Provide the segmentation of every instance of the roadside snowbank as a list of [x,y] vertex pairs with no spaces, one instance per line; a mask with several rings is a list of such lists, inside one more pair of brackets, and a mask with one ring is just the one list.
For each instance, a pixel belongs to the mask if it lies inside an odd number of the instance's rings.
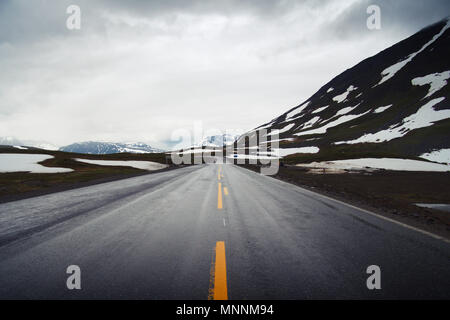
[[450,171],[450,166],[446,165],[415,160],[387,158],[364,158],[358,159],[341,160],[321,162],[315,162],[307,164],[297,164],[297,166],[315,169],[345,170],[361,170],[380,169],[400,171],[426,171],[443,172]]
[[0,154],[0,172],[19,172],[42,173],[62,173],[71,172],[74,170],[69,168],[47,167],[37,163],[54,157],[46,154]]
[[75,158],[74,160],[85,163],[106,166],[122,166],[133,167],[139,169],[146,170],[150,171],[163,169],[167,167],[169,165],[154,162],[146,161],[134,161],[130,160],[130,161],[108,160],[95,160]]

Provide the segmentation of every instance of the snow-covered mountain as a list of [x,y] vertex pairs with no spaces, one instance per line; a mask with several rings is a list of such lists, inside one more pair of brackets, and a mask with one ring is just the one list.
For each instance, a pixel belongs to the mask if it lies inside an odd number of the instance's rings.
[[19,146],[23,146],[32,147],[49,150],[58,150],[58,146],[55,145],[51,143],[45,141],[29,140],[21,140],[14,137],[0,137],[0,145]]
[[198,146],[218,147],[222,147],[233,143],[239,136],[240,135],[223,134],[222,135],[218,135],[208,136],[204,138]]
[[145,143],[139,142],[120,143],[106,142],[101,142],[90,141],[86,142],[74,143],[70,145],[62,147],[58,150],[62,151],[75,153],[96,154],[102,154],[125,153],[157,153],[164,152],[164,150],[154,148],[149,145]]
[[363,61],[334,78],[304,102],[269,122],[247,133],[251,137],[259,129],[278,130],[281,148],[297,148],[292,150],[310,150],[317,147],[317,153],[292,156],[296,161],[333,160],[355,158],[371,155],[375,157],[383,156],[396,157],[421,157],[435,161],[450,163],[450,85],[450,19],[445,19],[424,29],[378,54]]

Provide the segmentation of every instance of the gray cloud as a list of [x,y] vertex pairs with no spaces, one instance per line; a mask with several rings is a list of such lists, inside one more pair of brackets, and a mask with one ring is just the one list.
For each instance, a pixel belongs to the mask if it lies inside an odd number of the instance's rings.
[[414,1],[408,0],[362,0],[354,3],[333,21],[330,22],[329,30],[332,36],[344,38],[353,38],[360,37],[365,34],[372,32],[365,27],[367,17],[366,10],[369,5],[377,5],[381,8],[382,33],[389,33],[393,32],[408,34],[412,34],[432,23],[441,20],[450,14],[450,1],[444,0]]
[[[21,138],[37,138],[63,144],[79,140],[146,140],[163,147],[168,145],[173,129],[192,127],[193,122],[201,120],[206,129],[248,130],[273,118],[308,97],[335,75],[427,25],[444,17],[448,11],[448,1],[428,1],[426,5],[404,0],[374,1],[382,8],[382,29],[376,32],[366,30],[367,1],[240,1],[236,0],[220,1],[187,0],[167,1],[72,0],[48,1],[5,0],[0,2],[0,127],[0,136],[11,135]],[[82,28],[78,31],[70,31],[65,27],[66,9],[69,4],[78,4],[82,11]]]

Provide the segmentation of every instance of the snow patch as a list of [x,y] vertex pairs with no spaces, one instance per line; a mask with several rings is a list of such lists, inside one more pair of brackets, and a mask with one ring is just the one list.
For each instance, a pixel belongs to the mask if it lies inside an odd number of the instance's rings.
[[346,114],[350,112],[359,106],[360,104],[355,105],[357,106],[351,107],[346,107],[339,110],[335,115],[336,116],[342,115]]
[[297,166],[312,168],[337,169],[346,170],[366,170],[370,168],[375,169],[380,169],[400,171],[426,171],[445,172],[450,171],[450,166],[446,165],[422,161],[405,159],[385,158],[363,158],[361,159],[355,159],[319,162],[315,162],[308,164],[298,164]]
[[302,112],[310,103],[310,101],[306,101],[308,102],[305,102],[301,105],[290,112],[286,114],[286,120],[290,119]]
[[434,110],[433,106],[444,100],[445,96],[440,98],[437,98],[430,101],[420,108],[416,113],[406,117],[400,125],[398,124],[392,126],[388,129],[373,133],[366,134],[355,140],[337,142],[334,144],[346,144],[369,143],[378,143],[391,140],[397,138],[402,137],[410,131],[416,129],[430,126],[434,124],[434,122],[449,118],[450,118],[450,110]]
[[288,155],[300,153],[307,154],[314,154],[319,152],[321,150],[317,147],[312,146],[308,147],[290,148],[277,149],[274,149],[274,154],[279,157],[284,157]]
[[317,116],[315,117],[314,117],[308,121],[306,122],[301,126],[302,130],[313,126],[315,124],[321,120],[321,118]]
[[333,91],[334,89],[335,88],[331,87],[327,90],[327,93],[329,93]]
[[317,153],[321,150],[317,147],[312,146],[308,147],[288,148],[274,148],[269,151],[259,152],[259,155],[280,158],[293,154],[301,153],[306,154],[312,154]]
[[349,93],[357,89],[357,87],[355,87],[352,85],[350,85],[345,92],[332,98],[332,99],[338,103],[340,103],[344,101],[347,97]]
[[319,113],[323,111],[329,107],[329,105],[322,107],[317,109],[312,112],[314,114]]
[[450,205],[448,204],[439,204],[421,203],[417,203],[414,205],[421,207],[434,209],[444,211],[450,212]]
[[85,163],[98,165],[105,166],[122,166],[133,167],[139,169],[151,171],[165,168],[169,165],[148,161],[133,161],[105,160],[93,160],[87,159],[75,158],[74,160]]
[[261,144],[265,144],[277,142],[288,141],[294,141],[294,138],[285,138],[283,139],[277,139],[269,141],[261,142],[259,143]]
[[288,131],[294,127],[297,124],[294,123],[290,124],[281,129],[277,130],[279,129],[274,130],[268,134],[267,135],[267,136],[271,136],[276,134],[280,134]]
[[376,86],[381,84],[385,82],[390,79],[407,64],[415,57],[422,52],[430,45],[440,37],[450,26],[450,19],[449,21],[448,19],[446,24],[438,34],[437,34],[418,51],[411,54],[405,59],[387,68],[381,72],[382,78],[379,83],[374,86]]
[[353,120],[362,116],[368,113],[369,111],[366,112],[361,114],[353,115],[346,115],[339,118],[335,120],[330,122],[323,126],[312,130],[309,130],[293,134],[298,136],[316,134],[325,134],[328,129],[339,125],[346,122]]
[[72,172],[73,169],[66,168],[50,167],[46,167],[38,163],[43,161],[49,159],[53,158],[53,156],[45,154],[0,154],[0,172],[19,172],[42,173],[61,173]]
[[444,71],[446,72],[430,74],[423,77],[419,77],[415,78],[411,81],[412,85],[419,86],[428,85],[430,86],[429,90],[427,94],[423,99],[424,99],[431,96],[436,92],[440,90],[446,85],[447,85],[447,81],[446,80],[450,78],[450,71]]
[[376,113],[381,113],[390,108],[391,106],[392,108],[392,104],[391,103],[390,105],[379,107],[373,111]]
[[450,164],[450,149],[446,149],[434,150],[434,151],[420,155],[419,157],[432,161],[442,163]]

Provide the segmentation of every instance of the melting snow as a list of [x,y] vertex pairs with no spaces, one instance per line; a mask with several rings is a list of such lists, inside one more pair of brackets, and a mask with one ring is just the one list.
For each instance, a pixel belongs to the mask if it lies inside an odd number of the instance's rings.
[[277,149],[273,149],[273,154],[279,157],[284,157],[288,155],[299,153],[317,153],[321,150],[317,147],[301,147],[297,148],[289,148]]
[[402,171],[432,171],[443,172],[450,171],[450,166],[446,165],[422,161],[405,159],[383,158],[363,158],[361,159],[355,159],[319,162],[315,162],[308,164],[298,164],[297,166],[312,168],[338,169],[345,170],[363,170],[369,168]]
[[323,111],[329,107],[329,105],[322,107],[317,109],[312,112],[313,114],[322,112]]
[[321,118],[317,116],[315,117],[314,117],[308,121],[306,122],[302,125],[302,129],[305,129],[311,127],[320,120],[321,120]]
[[342,115],[346,114],[350,112],[359,106],[361,104],[359,104],[353,107],[346,107],[339,110],[335,115],[336,116]]
[[28,148],[20,146],[12,146],[15,148],[23,150],[27,150]]
[[383,77],[380,81],[376,86],[381,84],[385,82],[391,78],[415,57],[422,52],[430,45],[440,37],[450,26],[450,20],[448,20],[446,24],[438,34],[437,34],[418,51],[411,54],[405,59],[383,70],[381,74]]
[[423,99],[431,96],[436,92],[440,90],[446,85],[447,85],[447,81],[446,80],[450,78],[450,71],[444,71],[446,72],[430,74],[423,77],[414,78],[411,82],[412,84],[417,86],[430,85],[430,86],[429,90],[427,94]]
[[290,130],[291,129],[297,124],[293,123],[291,124],[290,124],[279,130],[278,129],[274,130],[268,134],[267,135],[267,136],[271,136],[276,134],[280,134]]
[[450,164],[450,149],[446,148],[448,149],[443,149],[437,150],[427,153],[420,155],[420,157],[431,161],[437,162]]
[[0,154],[0,172],[20,172],[43,173],[60,173],[71,172],[74,170],[69,168],[47,167],[37,163],[54,157],[46,154]]
[[98,165],[109,166],[122,166],[133,167],[139,169],[152,171],[153,170],[157,170],[162,169],[168,167],[166,166],[168,165],[159,163],[147,161],[130,161],[108,160],[97,160],[83,159],[77,158],[73,160],[75,160],[81,162]]
[[417,203],[414,205],[421,207],[434,209],[444,211],[450,212],[450,205],[448,204],[437,204],[421,203]]
[[247,159],[276,159],[284,157],[292,154],[303,153],[317,153],[321,150],[317,147],[300,147],[298,148],[274,148],[269,151],[251,151],[251,153],[247,155],[241,153],[229,156],[226,158]]
[[347,97],[350,92],[355,90],[358,88],[351,85],[350,85],[345,92],[341,94],[334,97],[333,96],[333,100],[339,103],[343,102]]
[[327,93],[329,93],[333,91],[334,89],[335,88],[331,87],[327,90]]
[[430,101],[420,108],[416,113],[409,116],[404,119],[401,125],[396,124],[385,130],[383,130],[373,134],[372,133],[366,134],[355,140],[337,142],[334,144],[353,144],[370,142],[373,143],[378,143],[387,141],[404,136],[408,132],[412,130],[433,125],[437,121],[450,118],[450,110],[434,110],[433,106],[439,103],[446,98],[442,97],[441,98],[437,98]]
[[355,115],[346,115],[339,118],[335,120],[330,122],[327,124],[321,127],[311,130],[295,133],[294,135],[300,136],[304,135],[319,134],[324,134],[330,128],[337,126],[341,124],[352,120],[362,116],[368,113],[369,111],[366,112],[361,114]]
[[286,116],[286,120],[289,119],[290,119],[302,112],[310,103],[310,101],[306,101],[308,102],[305,102],[301,105],[292,111],[287,114]]
[[261,142],[259,143],[261,144],[265,144],[277,142],[286,141],[292,141],[295,139],[293,138],[286,138],[282,139],[277,139],[269,141]]
[[391,104],[389,105],[380,107],[374,110],[375,113],[379,113],[383,112],[388,109],[393,105]]

